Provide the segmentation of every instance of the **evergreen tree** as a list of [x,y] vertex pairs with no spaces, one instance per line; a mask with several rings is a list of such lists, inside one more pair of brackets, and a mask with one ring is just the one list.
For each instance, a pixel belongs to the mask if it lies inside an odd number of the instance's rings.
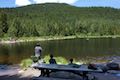
[[0,37],[3,37],[4,33],[2,29],[2,25],[1,14],[0,15]]
[[1,28],[0,26],[1,30],[2,28],[3,33],[7,33],[8,29],[7,16],[8,15],[4,12],[1,12],[0,21]]
[[8,31],[8,35],[11,37],[21,37],[23,35],[23,31],[20,21],[18,19],[14,19]]
[[[0,34],[1,38],[4,34],[9,33],[7,34],[11,33],[10,35],[18,37],[25,36],[56,36],[54,35],[62,36],[79,35],[91,35],[89,36],[100,35],[102,36],[107,35],[120,35],[120,9],[109,8],[105,7],[106,8],[100,7],[91,7],[81,8],[73,6],[71,6],[67,4],[55,4],[53,3],[49,4],[45,3],[47,4],[33,5],[28,6],[13,8],[0,8],[0,11],[2,11],[5,13],[0,12],[1,16],[0,19]],[[8,26],[7,22],[11,25],[9,31],[10,32],[7,32],[8,28]],[[12,20],[17,17],[19,19],[17,19],[13,21]],[[5,14],[6,12],[7,14],[7,15]]]
[[30,28],[32,28],[31,34],[34,36],[39,36],[39,34],[36,28],[36,25],[34,25]]
[[1,28],[1,25],[0,27],[0,37],[3,37],[3,32]]

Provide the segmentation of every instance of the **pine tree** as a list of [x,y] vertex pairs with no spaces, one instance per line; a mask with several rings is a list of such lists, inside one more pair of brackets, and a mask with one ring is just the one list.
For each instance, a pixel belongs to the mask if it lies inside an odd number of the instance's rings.
[[8,31],[8,35],[11,37],[21,37],[23,34],[23,30],[21,24],[18,19],[14,19],[11,26],[10,27]]
[[0,25],[0,37],[3,37],[3,33]]
[[4,12],[1,12],[0,21],[0,23],[1,27],[0,27],[2,30],[3,33],[7,33],[8,29],[7,16],[8,15]]

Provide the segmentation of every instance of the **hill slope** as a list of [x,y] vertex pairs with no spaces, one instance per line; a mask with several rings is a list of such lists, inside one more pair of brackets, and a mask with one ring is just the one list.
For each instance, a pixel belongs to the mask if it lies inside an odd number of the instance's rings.
[[[63,4],[57,3],[45,3],[47,4],[42,4],[32,5],[21,7],[14,8],[0,9],[1,15],[6,13],[7,15],[8,26],[9,28],[6,34],[10,34],[8,36],[14,36],[18,37],[25,36],[38,36],[61,35],[65,36],[72,35],[119,35],[120,33],[120,10],[118,9],[111,8],[105,7],[86,7],[82,8],[68,5],[68,4],[61,3]],[[12,35],[13,33],[13,32],[17,35]],[[1,19],[0,19],[1,22],[3,20]]]

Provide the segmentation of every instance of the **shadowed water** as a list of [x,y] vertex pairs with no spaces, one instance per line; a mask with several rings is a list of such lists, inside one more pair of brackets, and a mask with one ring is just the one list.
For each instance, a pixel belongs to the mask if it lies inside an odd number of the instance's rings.
[[[67,59],[72,58],[74,58],[78,60],[88,60],[88,58],[92,58],[99,57],[107,56],[120,55],[120,38],[104,38],[100,39],[72,39],[60,40],[44,41],[39,42],[41,45],[43,49],[43,53],[42,56],[44,56],[50,54],[54,54],[54,56],[59,56],[63,57]],[[24,43],[8,44],[0,44],[0,63],[3,64],[15,64],[20,63],[21,60],[28,58],[30,58],[31,55],[34,55],[34,48],[37,42],[22,42]]]

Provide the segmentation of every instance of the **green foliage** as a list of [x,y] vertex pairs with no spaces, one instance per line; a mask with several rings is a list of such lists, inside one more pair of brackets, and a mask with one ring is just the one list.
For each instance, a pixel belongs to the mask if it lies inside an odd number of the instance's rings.
[[7,16],[8,15],[4,12],[1,12],[0,21],[1,28],[0,26],[1,30],[2,28],[3,33],[7,33],[8,29]]
[[32,61],[34,62],[38,62],[39,59],[37,58],[39,57],[31,56]]
[[[69,62],[63,57],[54,57],[58,65],[59,64],[67,64]],[[49,59],[50,59],[49,55],[47,55],[43,58],[48,65],[49,63]]]
[[0,27],[0,37],[3,37],[4,34],[1,28],[1,25]]
[[[34,56],[30,57],[32,58],[22,60],[20,64],[21,67],[23,68],[27,68],[31,66],[34,60],[36,62],[39,60]],[[57,64],[68,64],[68,62],[65,58],[61,57],[55,57]],[[49,63],[49,59],[50,59],[49,55],[45,56],[43,59],[48,65]]]
[[[8,34],[10,34],[10,36],[20,37],[25,36],[23,37],[46,36],[65,36],[78,35],[93,36],[100,35],[98,36],[111,35],[120,35],[120,9],[116,9],[107,7],[87,7],[81,8],[73,6],[69,6],[71,5],[60,3],[62,4],[56,3],[48,3],[44,4],[32,5],[22,7],[1,9],[0,10],[8,14],[2,14],[1,13],[2,17],[0,21],[0,24],[5,23],[4,30],[2,25],[0,25],[0,29],[1,28],[3,32],[7,32],[7,29],[9,28],[9,29]],[[0,34],[1,36],[5,33],[2,34]],[[7,26],[10,26],[10,29],[9,27]],[[18,18],[17,20],[15,19]],[[6,23],[8,22],[9,24]],[[1,30],[0,31],[2,33]]]
[[29,27],[25,30],[27,30],[27,35],[30,36],[38,36],[39,34],[37,30],[35,25],[31,25],[31,27]]
[[8,31],[8,35],[11,37],[16,37],[17,31],[16,27],[14,26],[17,24],[13,23],[12,24],[9,29]]
[[8,31],[9,36],[12,37],[21,37],[23,35],[23,31],[20,21],[18,19],[14,19],[13,22],[10,27]]
[[4,34],[7,33],[8,29],[7,16],[7,14],[5,12],[1,11],[0,12],[0,37],[3,37]]
[[32,63],[32,59],[25,59],[21,61],[20,65],[22,68],[26,68],[30,67]]
[[[27,68],[32,65],[33,61],[36,62],[38,62],[38,58],[34,56],[30,57],[32,58],[22,60],[20,64],[21,67],[23,68]],[[59,64],[68,64],[69,62],[66,58],[59,56],[58,57],[54,57],[58,65]],[[46,64],[50,64],[49,63],[50,56],[49,55],[45,55],[47,56],[44,56],[43,60],[44,60]],[[74,59],[74,63],[79,64],[83,64],[84,62],[83,61],[79,61],[79,62]]]
[[61,57],[55,57],[57,63],[60,64],[68,64],[68,62],[65,58]]

